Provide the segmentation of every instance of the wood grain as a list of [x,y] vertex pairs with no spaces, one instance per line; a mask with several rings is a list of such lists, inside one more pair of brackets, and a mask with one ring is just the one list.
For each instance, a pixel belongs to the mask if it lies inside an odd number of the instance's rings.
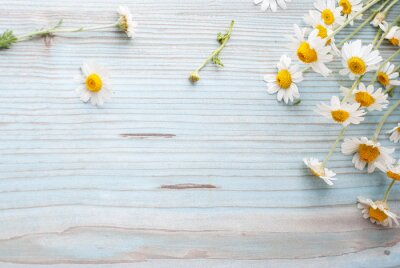
[[[286,106],[276,102],[275,96],[267,95],[263,75],[272,72],[281,54],[290,52],[285,46],[294,23],[302,24],[302,17],[312,6],[312,0],[292,1],[288,10],[277,13],[264,13],[249,0],[124,0],[120,2],[103,0],[56,1],[44,0],[1,0],[0,30],[12,29],[20,34],[55,23],[62,17],[67,27],[112,23],[116,18],[115,10],[120,3],[128,5],[139,23],[136,39],[130,40],[113,30],[55,36],[49,46],[39,39],[17,44],[10,49],[0,51],[0,267],[30,267],[37,265],[60,267],[140,267],[394,267],[400,264],[399,229],[382,229],[363,219],[355,204],[357,195],[380,199],[388,182],[382,174],[367,175],[354,169],[350,157],[341,155],[338,149],[328,165],[338,173],[338,180],[333,188],[313,178],[302,165],[302,158],[307,156],[324,157],[340,130],[314,113],[315,105],[338,93],[340,85],[349,86],[349,81],[336,75],[325,79],[314,73],[307,73],[301,86],[302,103],[298,106]],[[109,69],[115,93],[112,101],[100,108],[81,103],[74,92],[80,65],[89,58],[98,61]],[[216,46],[216,34],[228,27],[231,19],[236,20],[232,37],[220,57],[226,67],[220,70],[210,65],[201,72],[202,80],[194,87],[186,77]],[[345,136],[371,136],[382,113],[373,112],[363,124],[349,128]],[[390,200],[391,209],[400,214],[399,187],[394,187]],[[395,111],[384,127],[384,131],[391,129],[399,120],[400,111]],[[376,30],[369,26],[362,32],[363,40],[372,40]],[[391,55],[395,49],[384,44],[381,52],[384,57]],[[392,20],[400,11],[398,3],[388,17]],[[340,68],[340,60],[329,64],[336,73]],[[383,131],[380,139],[383,144],[391,145]],[[339,39],[351,32],[350,28],[344,30]]]

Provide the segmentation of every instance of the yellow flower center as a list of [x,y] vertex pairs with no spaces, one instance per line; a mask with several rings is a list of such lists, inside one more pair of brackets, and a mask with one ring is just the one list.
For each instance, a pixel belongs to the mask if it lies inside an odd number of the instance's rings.
[[[377,220],[375,221],[381,222],[385,221],[388,217],[384,212],[383,210],[377,207],[378,208],[374,209],[371,207],[369,209],[369,214],[371,218]],[[379,205],[383,204],[385,209],[389,209],[387,205],[381,201],[376,201],[375,204]]]
[[[314,28],[318,30],[318,36],[322,39],[326,38],[327,36],[328,38],[328,32],[327,28],[322,25],[316,25],[318,26],[314,26],[316,27]],[[332,40],[328,40],[326,43],[326,45],[330,45],[331,41]]]
[[86,86],[89,91],[96,92],[100,91],[102,88],[102,81],[99,75],[95,74],[90,74],[86,79]]
[[347,14],[347,15],[351,13],[352,11],[352,6],[350,2],[348,1],[350,0],[340,0],[339,3],[339,4],[342,8],[342,12],[343,14]]
[[361,91],[355,94],[355,99],[360,105],[364,107],[368,107],[374,103],[375,103],[375,99],[367,92]]
[[373,146],[364,144],[360,144],[359,149],[359,156],[361,160],[366,162],[369,163],[377,159],[380,154],[380,152],[378,148]]
[[397,132],[400,133],[400,127],[397,127]]
[[119,19],[118,25],[122,30],[126,32],[128,29],[128,22],[126,16],[120,16]]
[[332,117],[336,122],[341,123],[342,123],[347,120],[350,116],[349,112],[348,112],[344,110],[336,110],[331,112]]
[[399,44],[399,39],[395,38],[391,38],[390,41],[391,44],[395,46],[398,46]]
[[334,23],[335,19],[334,15],[332,11],[328,9],[326,9],[321,12],[321,18],[325,21],[323,22],[327,25],[330,25]]
[[387,172],[387,177],[388,177],[395,180],[400,181],[400,174],[390,171]]
[[302,42],[299,47],[297,51],[297,55],[300,60],[305,63],[310,63],[314,62],[318,60],[318,57],[316,52],[315,49],[310,48],[310,45],[306,42]]
[[365,73],[366,71],[366,64],[363,59],[362,59],[358,57],[351,57],[348,61],[348,67],[351,71],[354,74],[361,75]]
[[384,86],[385,86],[389,85],[390,81],[389,77],[386,73],[382,72],[378,72],[378,79],[379,83],[380,83]]
[[310,171],[314,176],[319,177],[321,176],[317,171],[311,168],[310,167]]
[[288,89],[291,86],[292,82],[292,78],[290,72],[287,70],[283,70],[279,71],[276,77],[276,81],[279,86],[284,89]]

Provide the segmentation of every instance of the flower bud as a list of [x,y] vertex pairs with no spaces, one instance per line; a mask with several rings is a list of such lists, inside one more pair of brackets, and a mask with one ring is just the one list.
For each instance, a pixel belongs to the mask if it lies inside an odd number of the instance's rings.
[[193,83],[195,83],[200,80],[200,77],[198,72],[196,71],[192,71],[194,72],[191,72],[189,76],[189,80]]
[[378,27],[385,19],[386,15],[384,12],[379,12],[375,17],[371,23],[374,27]]

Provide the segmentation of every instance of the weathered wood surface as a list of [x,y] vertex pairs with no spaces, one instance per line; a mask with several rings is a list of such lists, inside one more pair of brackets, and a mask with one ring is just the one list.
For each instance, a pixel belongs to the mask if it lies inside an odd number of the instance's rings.
[[[268,95],[261,76],[272,71],[281,54],[287,52],[285,35],[292,32],[292,27],[312,5],[312,0],[294,0],[287,11],[265,14],[249,0],[125,0],[120,2],[103,0],[72,0],[66,1],[34,0],[1,0],[0,30],[11,29],[22,33],[54,23],[62,17],[67,26],[80,26],[114,22],[116,18],[115,10],[118,4],[128,4],[139,23],[136,40],[132,41],[113,31],[67,34],[55,38],[49,47],[39,40],[17,44],[12,49],[0,52],[0,267],[26,267],[35,264],[90,267],[134,267],[263,267],[270,265],[301,267],[317,266],[380,267],[400,265],[399,229],[385,230],[363,220],[354,203],[358,195],[380,199],[388,181],[380,174],[369,175],[355,171],[348,157],[336,152],[330,164],[340,178],[333,189],[311,177],[301,163],[304,156],[324,157],[340,128],[331,125],[313,112],[316,104],[338,93],[338,85],[348,85],[347,81],[332,77],[325,80],[310,72],[301,86],[302,104],[294,107],[278,104],[273,96]],[[115,92],[113,100],[100,109],[81,103],[74,93],[76,85],[73,79],[83,61],[93,59],[109,67]],[[215,34],[227,28],[231,19],[236,21],[232,38],[221,56],[226,67],[221,71],[210,65],[201,74],[203,79],[194,87],[185,78],[216,46]],[[381,113],[374,113],[363,125],[349,128],[348,136],[371,135]],[[394,211],[400,212],[398,187],[391,194],[391,205]],[[384,129],[393,128],[400,115],[397,110]],[[371,40],[376,32],[368,26],[362,35]],[[389,56],[395,50],[384,45],[382,55]],[[335,62],[330,65],[337,71],[341,63]],[[391,14],[392,19],[400,10],[398,5]]]

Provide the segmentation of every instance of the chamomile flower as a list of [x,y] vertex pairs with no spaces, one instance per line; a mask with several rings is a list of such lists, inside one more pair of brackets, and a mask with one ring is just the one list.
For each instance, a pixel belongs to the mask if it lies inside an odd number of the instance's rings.
[[266,11],[269,7],[274,12],[276,12],[278,8],[278,6],[283,9],[286,9],[287,7],[286,1],[287,2],[291,2],[291,0],[254,0],[254,4],[258,5],[258,4],[262,3],[261,5],[261,9],[262,11]]
[[335,40],[333,36],[331,39],[327,40],[327,37],[333,33],[333,31],[330,27],[325,24],[323,20],[319,16],[314,13],[310,11],[309,14],[304,17],[304,21],[314,29],[318,31],[318,37],[319,37],[325,41],[325,45],[330,45],[334,53],[339,56],[340,52],[337,48],[335,44]]
[[387,22],[383,22],[380,26],[381,29],[386,33],[385,38],[385,39],[389,40],[390,43],[395,46],[400,46],[400,27],[396,26],[392,26],[389,30],[389,26]]
[[380,12],[374,17],[373,21],[370,24],[374,26],[375,27],[381,27],[386,17],[386,14],[384,12]]
[[[347,19],[352,18],[357,12],[361,11],[363,7],[363,3],[362,0],[338,0],[338,4],[342,7],[342,12],[343,16]],[[362,15],[360,15],[355,18],[355,19],[359,20],[362,19]],[[350,25],[353,25],[354,24],[354,20],[353,19],[350,23]]]
[[354,79],[366,73],[377,69],[379,64],[383,60],[378,50],[372,50],[374,45],[370,44],[364,47],[361,40],[356,40],[344,44],[342,50],[342,63],[345,69],[340,70],[340,75],[349,75],[350,79]]
[[395,71],[395,65],[389,62],[388,62],[378,71],[378,75],[377,78],[378,82],[382,85],[387,89],[393,86],[399,86],[400,84],[400,80],[398,80],[399,74],[400,73]]
[[332,119],[336,123],[340,124],[344,126],[347,126],[351,124],[358,124],[364,120],[365,110],[359,109],[360,105],[357,103],[350,104],[348,103],[341,103],[337,96],[333,96],[331,99],[331,103],[332,104],[328,105],[324,103],[318,104],[316,112],[327,118]]
[[393,128],[394,129],[392,129],[387,133],[391,134],[390,137],[390,141],[395,142],[393,143],[398,143],[400,139],[400,123],[398,123],[398,126]]
[[369,218],[372,223],[379,225],[392,227],[394,221],[396,225],[399,225],[398,219],[397,221],[398,216],[392,212],[390,210],[387,203],[379,200],[374,202],[370,199],[367,199],[362,197],[358,197],[358,203],[357,207],[362,210],[363,218],[367,219]]
[[322,163],[318,159],[314,158],[308,158],[310,159],[305,158],[304,160],[303,158],[304,163],[309,169],[312,174],[317,177],[321,179],[327,184],[331,186],[333,185],[333,180],[336,180],[336,178],[333,178],[337,175],[334,172],[324,167]]
[[313,30],[309,35],[307,41],[305,38],[305,30],[300,28],[296,25],[294,25],[295,35],[294,37],[291,36],[292,43],[289,47],[296,49],[298,59],[302,62],[311,66],[314,71],[324,76],[328,76],[331,72],[325,64],[333,60],[333,56],[330,54],[331,50],[330,46],[325,46],[326,41],[318,37],[318,30]]
[[133,19],[132,13],[130,11],[128,7],[124,6],[119,6],[118,12],[119,16],[118,27],[125,32],[125,33],[129,38],[133,38],[135,33],[135,29],[137,25],[137,24]]
[[291,65],[291,60],[287,55],[282,55],[279,62],[277,66],[278,71],[276,75],[265,75],[264,80],[268,83],[267,85],[268,87],[267,92],[271,94],[277,93],[277,100],[279,101],[284,100],[285,103],[292,102],[295,98],[299,98],[300,96],[296,83],[300,83],[303,79],[302,72],[298,71],[298,67],[295,65]]
[[111,98],[112,91],[109,77],[108,72],[103,66],[94,62],[88,62],[83,64],[81,68],[83,75],[78,79],[82,84],[75,91],[80,95],[80,99],[84,102],[88,102],[90,100],[91,104],[100,106],[104,104],[103,103]]
[[388,178],[391,179],[398,181],[400,181],[400,160],[397,164],[393,165],[382,165],[378,164],[376,165],[381,171],[385,173]]
[[331,26],[335,26],[343,24],[345,19],[341,14],[342,10],[342,6],[336,6],[336,4],[335,0],[318,0],[314,3],[314,7],[319,11],[311,11],[313,12],[317,12],[320,14],[319,15],[326,25]]
[[[388,95],[383,92],[381,88],[375,90],[373,84],[366,87],[364,83],[360,83],[358,88],[354,89],[351,95],[350,102],[355,103],[359,103],[361,107],[366,109],[369,111],[373,111],[375,110],[382,111],[382,109],[386,108],[389,102],[387,99]],[[350,90],[349,88],[341,87],[344,96],[348,96]]]
[[393,164],[395,160],[391,156],[395,149],[394,148],[390,149],[384,147],[380,145],[380,143],[375,142],[365,137],[361,137],[361,139],[355,138],[346,138],[342,144],[341,149],[342,153],[346,155],[350,155],[354,154],[352,162],[358,170],[363,170],[367,164],[368,166],[368,173],[373,173],[376,167],[376,164],[383,165],[388,165]]

